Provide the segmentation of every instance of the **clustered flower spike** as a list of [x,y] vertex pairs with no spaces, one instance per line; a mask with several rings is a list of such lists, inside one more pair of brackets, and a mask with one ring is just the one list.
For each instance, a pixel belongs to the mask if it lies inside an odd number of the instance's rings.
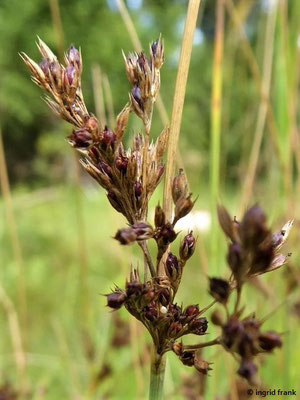
[[[72,45],[66,53],[64,65],[60,64],[56,57],[42,40],[38,39],[38,48],[43,58],[39,65],[22,52],[21,57],[31,72],[33,81],[47,93],[46,102],[57,115],[74,126],[68,138],[70,145],[83,155],[81,162],[85,170],[106,190],[108,199],[113,208],[125,216],[129,226],[118,230],[114,238],[122,245],[138,244],[143,251],[145,266],[143,280],[137,269],[132,268],[124,289],[117,287],[107,295],[107,306],[116,311],[123,306],[146,327],[152,337],[158,357],[169,351],[173,351],[182,363],[195,369],[206,376],[211,369],[210,363],[202,359],[199,350],[207,345],[221,345],[240,360],[239,374],[254,385],[257,369],[254,360],[258,354],[271,352],[275,348],[281,346],[281,337],[273,332],[261,332],[262,323],[253,315],[243,319],[240,304],[242,288],[249,278],[274,270],[286,262],[287,256],[280,254],[279,250],[286,240],[293,221],[288,222],[279,233],[273,235],[266,225],[266,218],[262,210],[257,206],[250,208],[240,222],[231,218],[225,208],[219,207],[218,212],[221,227],[230,241],[227,258],[231,273],[229,281],[219,277],[209,278],[209,291],[214,300],[209,306],[201,308],[197,303],[185,307],[176,303],[175,298],[180,285],[185,265],[195,251],[196,240],[191,230],[181,240],[178,253],[170,248],[179,233],[175,231],[176,223],[191,211],[195,202],[191,197],[184,172],[181,168],[172,185],[172,196],[174,204],[174,217],[169,221],[160,205],[156,205],[153,225],[147,221],[148,204],[151,196],[160,181],[164,171],[162,160],[168,137],[168,128],[164,129],[154,144],[149,142],[153,106],[160,88],[160,72],[164,59],[164,51],[161,36],[150,45],[149,57],[143,52],[124,55],[126,72],[131,86],[129,97],[131,102],[125,106],[116,119],[114,127],[103,126],[86,108],[81,89],[82,60],[80,51]],[[212,341],[193,345],[184,345],[181,338],[188,334],[202,336],[207,334],[208,322],[203,315],[214,303],[220,303],[226,310],[226,317],[217,309],[212,316],[212,322],[221,328],[222,334]],[[134,112],[143,122],[145,132],[135,135],[131,149],[125,149],[122,141],[130,112]],[[147,244],[147,240],[154,240],[157,246],[156,261],[153,262]],[[228,311],[228,300],[234,290],[237,294],[233,313]],[[152,276],[148,280],[148,269]]]
[[[143,111],[143,118],[149,125],[151,118],[153,105],[159,89],[160,75],[159,70],[163,62],[163,46],[160,38],[152,44],[149,59],[143,53],[132,56],[126,61],[126,69],[128,76],[132,75],[129,81],[134,82],[134,91],[141,93],[141,98],[131,95],[131,104],[126,105],[116,119],[115,127],[102,126],[100,121],[87,111],[84,101],[81,88],[82,60],[80,51],[71,45],[65,56],[65,65],[60,64],[57,58],[42,40],[38,39],[38,48],[42,56],[42,60],[39,65],[22,52],[22,58],[32,74],[32,80],[50,95],[45,98],[52,111],[75,127],[69,137],[69,143],[83,155],[81,162],[86,171],[107,191],[107,196],[110,203],[116,210],[124,215],[130,224],[141,222],[145,219],[148,203],[151,196],[161,179],[164,171],[162,159],[166,146],[168,129],[164,129],[154,144],[147,145],[144,134],[135,135],[131,149],[126,150],[123,145],[122,140],[127,124],[130,112],[137,110],[135,97]],[[147,170],[147,175],[143,176],[143,169]]]

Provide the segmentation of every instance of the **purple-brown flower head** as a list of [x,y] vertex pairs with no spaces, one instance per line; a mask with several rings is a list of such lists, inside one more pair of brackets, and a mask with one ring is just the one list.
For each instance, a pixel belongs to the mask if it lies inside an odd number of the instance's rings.
[[155,218],[154,216],[155,226],[156,228],[160,228],[160,227],[164,226],[165,222],[165,214],[161,206],[158,204],[155,209]]
[[186,197],[188,192],[188,187],[186,177],[184,172],[182,168],[180,169],[179,170],[178,175],[173,179],[172,190],[172,196],[174,204],[176,205],[177,201],[181,198]]
[[182,241],[179,249],[179,253],[180,257],[183,261],[187,261],[193,254],[195,249],[195,245],[196,241],[192,231],[189,234],[184,237]]
[[260,347],[265,351],[270,352],[275,348],[278,347],[279,349],[282,345],[282,343],[280,335],[279,335],[274,332],[267,332],[260,334],[258,339]]
[[179,358],[184,365],[189,366],[194,366],[195,354],[195,352],[191,351],[183,351]]
[[248,384],[254,385],[257,381],[256,372],[257,374],[257,368],[255,364],[251,360],[243,359],[238,370],[238,374],[244,378],[250,383]]
[[203,335],[207,331],[208,323],[207,319],[204,317],[200,317],[202,318],[195,319],[191,321],[189,325],[189,332],[197,335]]
[[226,303],[228,299],[230,292],[230,287],[228,281],[218,278],[210,278],[210,293],[214,299],[221,303]]
[[127,296],[126,295],[125,293],[119,290],[116,290],[116,291],[107,295],[107,306],[114,309],[118,309],[121,308],[125,301]]
[[82,66],[81,63],[81,59],[80,52],[72,45],[71,45],[68,50],[66,55],[66,59],[68,63],[72,65],[77,67],[80,70]]
[[173,281],[173,282],[177,280],[180,274],[180,269],[177,257],[171,253],[169,253],[166,260],[165,268],[167,276]]
[[133,244],[137,239],[137,235],[134,230],[130,227],[129,228],[125,228],[118,230],[114,238],[120,242],[120,244],[125,245]]

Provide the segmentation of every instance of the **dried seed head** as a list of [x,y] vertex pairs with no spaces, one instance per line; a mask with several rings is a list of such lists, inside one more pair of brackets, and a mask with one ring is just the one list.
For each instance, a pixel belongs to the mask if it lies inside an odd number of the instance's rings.
[[152,322],[154,322],[158,317],[158,313],[157,309],[155,305],[148,305],[144,310],[144,315],[146,319]]
[[116,134],[112,131],[106,126],[102,133],[101,140],[101,144],[104,149],[105,149],[109,148],[114,149],[116,140]]
[[163,243],[167,245],[168,244],[172,242],[176,239],[177,235],[173,228],[173,225],[169,223],[167,223],[163,226],[162,227],[160,231],[159,238],[160,239],[161,239]]
[[171,253],[169,253],[166,260],[165,268],[167,276],[169,277],[171,281],[175,282],[180,276],[180,269],[177,257]]
[[274,348],[279,347],[279,349],[282,345],[281,336],[273,332],[266,332],[261,334],[260,334],[258,339],[259,341],[259,345],[264,351],[271,352]]
[[230,292],[230,288],[229,283],[225,280],[218,278],[210,278],[210,293],[214,299],[221,303],[226,303],[228,299]]
[[241,246],[237,243],[232,243],[229,247],[228,256],[227,254],[227,259],[229,266],[236,278],[238,277],[239,273],[239,271],[242,267],[242,253]]
[[196,319],[195,319],[190,322],[189,325],[189,332],[197,335],[203,335],[207,331],[208,323],[207,319],[204,317]]
[[132,228],[136,235],[136,240],[147,240],[152,238],[154,233],[152,228],[151,225],[148,224],[143,222],[140,222],[135,224],[130,228]]
[[179,356],[183,353],[182,352],[183,347],[182,342],[175,342],[172,347],[173,352],[178,356]]
[[174,224],[180,219],[184,217],[191,211],[193,207],[195,202],[191,200],[192,193],[191,193],[186,197],[182,197],[177,200],[175,207],[175,211]]
[[184,365],[189,366],[193,366],[194,364],[195,356],[195,352],[191,351],[183,351],[179,358]]
[[93,145],[93,137],[92,133],[88,130],[84,128],[78,128],[80,129],[73,130],[71,134],[68,138],[70,141],[73,147],[78,148],[87,148]]
[[130,227],[129,228],[125,228],[118,230],[114,238],[120,242],[120,244],[125,245],[129,245],[134,243],[137,239],[137,235],[135,231]]
[[118,309],[121,308],[124,303],[126,299],[126,294],[123,292],[118,290],[114,292],[107,295],[107,306],[114,309]]
[[159,204],[158,204],[155,209],[155,217],[154,219],[155,223],[155,227],[158,228],[162,227],[165,223],[165,214],[163,210]]
[[159,38],[150,45],[150,55],[155,68],[160,69],[164,61],[164,50],[162,41],[161,36]]
[[132,281],[126,282],[126,293],[128,297],[136,295],[136,296],[140,296],[142,294],[143,286],[139,281],[135,280],[136,281]]
[[239,232],[243,246],[247,248],[254,247],[261,243],[266,239],[269,234],[269,230],[267,229],[266,222],[266,217],[263,211],[259,206],[255,205],[248,210],[245,214],[239,226]]
[[210,368],[210,363],[209,363],[206,361],[199,359],[197,358],[199,357],[195,357],[195,360],[194,365],[197,370],[204,375],[207,375],[210,370],[212,370],[212,368]]
[[176,321],[175,321],[171,323],[169,330],[169,335],[173,337],[178,335],[181,331],[183,328],[182,324],[180,322]]
[[180,257],[183,261],[187,261],[193,254],[195,249],[195,245],[196,241],[192,231],[187,235],[186,235],[182,241],[179,249],[179,253]]

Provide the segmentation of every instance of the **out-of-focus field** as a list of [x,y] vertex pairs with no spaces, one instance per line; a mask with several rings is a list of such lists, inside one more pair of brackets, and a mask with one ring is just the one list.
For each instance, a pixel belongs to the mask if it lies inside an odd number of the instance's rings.
[[[97,114],[105,112],[108,121],[126,104],[128,88],[120,49],[131,51],[133,47],[115,1],[110,0],[27,2],[2,0],[0,4],[0,121],[10,187],[5,186],[5,164],[1,161],[0,243],[0,399],[10,400],[6,383],[17,391],[22,380],[26,381],[30,400],[87,399],[147,399],[149,372],[149,337],[143,328],[123,310],[112,312],[107,308],[105,296],[115,285],[123,286],[132,265],[143,267],[143,260],[136,246],[122,247],[112,238],[118,229],[125,226],[125,220],[110,207],[103,190],[76,168],[73,153],[64,139],[70,132],[70,128],[56,120],[41,99],[17,53],[23,50],[36,59],[35,39],[37,34],[59,54],[71,43],[81,46],[84,66],[83,87],[88,107]],[[186,305],[196,303],[204,307],[210,302],[207,276],[230,276],[226,262],[226,241],[216,223],[216,203],[221,202],[239,219],[246,207],[257,202],[264,208],[274,232],[279,230],[288,219],[295,218],[294,228],[282,252],[293,252],[290,264],[261,278],[261,288],[249,286],[243,296],[245,315],[255,312],[259,318],[267,317],[264,328],[282,333],[283,347],[270,356],[262,357],[259,373],[266,389],[296,390],[299,395],[300,336],[299,331],[300,303],[299,291],[300,187],[299,107],[300,39],[300,1],[237,0],[206,1],[201,3],[192,56],[179,146],[193,195],[199,195],[190,223],[198,239],[196,252],[186,267],[177,301]],[[176,71],[187,1],[136,1],[125,1],[144,47],[161,32],[165,40],[166,60],[162,72],[162,97],[170,116]],[[214,347],[203,350],[203,359],[213,362],[211,374],[205,379],[180,363],[173,353],[168,356],[164,398],[199,400],[201,389],[205,400],[238,400],[237,361],[220,349]],[[224,18],[224,51],[220,70],[216,72],[213,51],[216,44],[216,8],[221,5]],[[215,82],[222,82],[220,122],[211,96]],[[128,142],[142,126],[131,116],[127,134]],[[194,338],[198,341],[213,339],[219,330],[210,323],[207,336]],[[153,136],[157,136],[163,125],[156,110],[153,123]],[[161,186],[151,200],[150,218],[163,193]],[[186,223],[175,244],[177,250],[179,240],[191,227]],[[98,93],[103,93],[105,109],[101,109]],[[216,172],[218,179],[209,179]],[[212,310],[205,314],[209,320]]]

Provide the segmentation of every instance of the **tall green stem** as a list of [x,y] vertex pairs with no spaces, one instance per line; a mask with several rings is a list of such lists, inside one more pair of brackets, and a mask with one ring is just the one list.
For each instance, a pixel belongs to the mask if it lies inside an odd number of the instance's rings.
[[157,353],[155,348],[153,348],[151,360],[150,384],[149,400],[159,400],[163,399],[163,388],[165,371],[166,361],[166,354],[162,355],[162,356]]

